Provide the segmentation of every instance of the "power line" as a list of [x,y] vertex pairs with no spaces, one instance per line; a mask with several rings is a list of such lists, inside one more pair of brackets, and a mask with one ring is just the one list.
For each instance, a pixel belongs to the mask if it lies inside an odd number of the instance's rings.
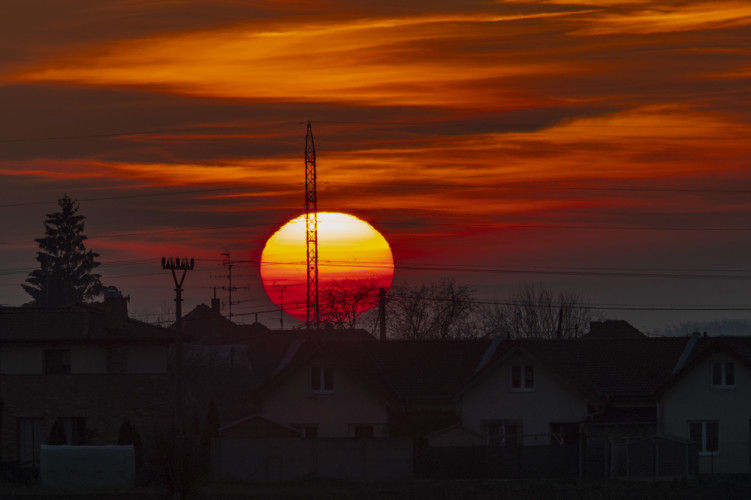
[[[512,127],[527,129],[550,129],[559,125],[568,128],[593,129],[597,130],[608,129],[646,129],[669,130],[748,130],[748,126],[740,125],[698,125],[694,124],[680,125],[661,125],[644,123],[622,124],[609,124],[603,123],[590,125],[563,121],[559,123],[543,122],[505,122],[493,124],[497,127],[507,128]],[[69,141],[77,140],[157,135],[167,133],[200,132],[208,131],[213,132],[230,129],[251,130],[258,128],[250,125],[232,127],[217,127],[207,126],[181,127],[158,129],[146,129],[106,133],[29,137],[0,138],[0,143],[17,143],[40,142]],[[403,122],[380,122],[373,125],[372,128],[385,127],[403,124]],[[288,122],[274,122],[275,126],[298,125],[299,121],[290,121]],[[337,120],[336,124],[362,124],[362,122],[356,121]],[[222,134],[217,134],[210,139],[223,139]],[[289,135],[279,134],[279,137],[289,137]],[[495,131],[490,133],[508,133]]]
[[[503,190],[514,191],[577,191],[610,192],[674,193],[699,194],[751,194],[751,189],[725,188],[623,187],[573,186],[551,185],[547,186],[522,184],[516,185],[442,183],[420,182],[419,188]],[[78,202],[92,202],[139,198],[158,197],[212,193],[228,191],[236,191],[259,186],[229,186],[154,193],[137,193],[113,196],[108,196],[85,198],[77,198]],[[414,187],[414,183],[400,182],[336,182],[326,181],[319,183],[318,187],[324,190],[329,187],[348,187],[357,186],[379,188]],[[0,208],[11,208],[27,206],[33,206],[50,205],[50,201],[25,202],[0,204]],[[299,187],[303,183],[270,183],[263,186],[292,187]]]

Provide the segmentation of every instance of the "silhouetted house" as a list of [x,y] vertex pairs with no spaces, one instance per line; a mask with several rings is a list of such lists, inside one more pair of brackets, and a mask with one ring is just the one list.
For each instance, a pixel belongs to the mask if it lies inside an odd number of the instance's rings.
[[199,305],[182,318],[182,330],[194,340],[184,346],[186,391],[196,414],[203,419],[212,400],[218,409],[221,423],[226,425],[256,412],[253,394],[274,375],[280,365],[289,361],[299,346],[309,340],[348,342],[375,341],[374,337],[365,331],[356,329],[284,330],[272,330],[259,323],[239,325],[222,316],[215,298],[211,306]]
[[705,473],[751,473],[751,337],[722,337],[702,338],[695,334],[688,343],[685,356],[669,378],[665,379],[658,389],[659,403],[659,430],[661,434],[679,436],[697,443],[699,452],[699,471]]
[[[486,360],[462,391],[456,407],[460,423],[430,436],[431,444],[470,446],[477,442],[477,435],[485,436],[487,447],[496,449],[499,457],[497,467],[507,469],[490,473],[514,476],[561,472],[561,463],[569,468],[568,473],[607,477],[627,474],[626,455],[620,449],[628,443],[658,435],[657,398],[654,392],[658,385],[670,375],[685,347],[686,339],[649,339],[626,323],[609,321],[594,324],[590,335],[574,340],[536,340],[494,341],[487,353]],[[569,447],[568,452],[539,450],[535,459],[532,447],[557,447]],[[543,454],[560,456],[560,465]],[[564,453],[571,454],[566,461]]]
[[[456,341],[400,341],[378,342],[372,338],[332,337],[321,332],[319,338],[299,339],[291,343],[270,379],[256,394],[256,415],[221,428],[216,448],[223,451],[215,459],[219,475],[234,475],[232,462],[262,463],[259,453],[286,471],[284,477],[335,477],[345,479],[382,479],[411,477],[413,469],[413,445],[419,445],[429,433],[456,422],[456,395],[473,374],[490,342],[482,340]],[[269,422],[300,432],[297,440],[289,441],[289,436],[271,446],[256,434],[257,426],[249,427],[247,422]],[[230,448],[237,454],[239,441],[244,441],[247,457],[230,460]],[[267,473],[256,467],[250,477],[257,478]],[[278,451],[277,455],[270,459],[271,448]],[[238,436],[238,428],[243,428],[246,435]]]
[[[170,419],[173,389],[168,372],[168,349],[175,337],[174,332],[128,318],[125,303],[107,303],[66,308],[4,307],[0,309],[0,460],[38,468],[41,444],[98,445],[123,443],[122,429],[127,426],[131,442],[135,431],[146,447],[152,430]],[[118,294],[110,300],[125,300]]]
[[[751,465],[751,338],[649,338],[624,321],[594,322],[589,334],[577,340],[523,340],[375,341],[372,337],[300,330],[283,332],[259,331],[248,335],[248,353],[260,384],[246,415],[223,427],[217,440],[216,473],[246,480],[275,480],[305,477],[338,477],[349,479],[420,476],[437,477],[459,476],[526,477],[576,476],[610,478],[629,476],[680,476],[703,472],[748,472]],[[406,470],[382,469],[364,457],[386,457]],[[242,472],[236,467],[245,460],[257,465]],[[413,461],[405,459],[405,443],[409,443]]]

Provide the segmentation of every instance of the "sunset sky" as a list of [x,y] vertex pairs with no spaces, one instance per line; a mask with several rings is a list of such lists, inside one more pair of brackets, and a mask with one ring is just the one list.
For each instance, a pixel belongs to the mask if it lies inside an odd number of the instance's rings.
[[233,259],[234,320],[278,325],[279,316],[260,283],[258,262],[266,240],[279,226],[303,213],[305,124],[312,122],[317,152],[319,210],[351,213],[375,226],[390,243],[396,269],[393,283],[423,283],[447,277],[476,288],[480,300],[503,300],[519,283],[532,282],[582,293],[608,318],[627,320],[645,332],[677,321],[751,317],[751,5],[749,1],[509,0],[486,1],[456,0],[277,0],[3,0],[0,18],[0,228],[0,305],[20,305],[30,299],[19,286],[36,266],[34,238],[42,236],[44,215],[57,209],[56,201],[66,193],[80,202],[90,249],[100,253],[102,281],[131,296],[130,315],[149,321],[172,309],[173,278],[159,266],[161,256],[196,257],[196,269],[185,278],[184,312],[216,295],[226,300],[227,273],[221,254],[228,251]]

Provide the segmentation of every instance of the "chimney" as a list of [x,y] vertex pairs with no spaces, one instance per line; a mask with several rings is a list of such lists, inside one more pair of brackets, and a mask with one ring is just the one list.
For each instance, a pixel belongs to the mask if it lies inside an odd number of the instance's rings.
[[112,316],[126,318],[128,317],[128,308],[127,304],[130,298],[129,296],[124,297],[120,291],[114,286],[105,287],[103,305],[106,313]]
[[214,296],[211,300],[211,308],[212,312],[218,315],[221,315],[221,304],[220,300],[216,296],[216,288],[214,288]]

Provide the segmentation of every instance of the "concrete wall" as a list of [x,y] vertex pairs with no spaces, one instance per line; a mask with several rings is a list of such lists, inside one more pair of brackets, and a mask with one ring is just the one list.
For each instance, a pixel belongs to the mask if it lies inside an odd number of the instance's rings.
[[409,439],[386,438],[374,439],[311,439],[289,438],[250,438],[223,437],[212,440],[212,469],[216,480],[232,480],[248,482],[269,482],[292,481],[310,478],[331,478],[354,481],[395,480],[404,480],[412,477],[412,445]]
[[[662,422],[662,431],[666,434],[689,438],[689,421],[718,421],[718,453],[699,453],[699,471],[703,473],[750,473],[749,455],[751,454],[749,428],[751,424],[751,372],[743,365],[728,354],[717,352],[695,366],[663,394],[661,400]],[[735,388],[712,388],[712,363],[733,361],[735,365]]]
[[315,393],[311,390],[310,373],[312,366],[326,366],[325,360],[314,360],[296,368],[293,372],[288,374],[263,397],[259,404],[258,413],[267,419],[294,427],[305,425],[318,425],[318,438],[341,438],[353,436],[353,425],[374,425],[374,437],[384,436],[386,431],[385,427],[388,422],[388,412],[386,406],[375,392],[345,370],[334,366],[333,391],[329,393]]
[[[551,422],[579,422],[587,413],[586,400],[558,378],[554,373],[519,352],[503,364],[498,366],[472,387],[461,399],[459,409],[462,424],[465,428],[486,436],[486,430],[483,422],[489,420],[521,420],[523,425],[524,445],[547,445],[551,443],[548,437]],[[511,365],[530,364],[534,365],[534,391],[523,392],[511,390]]]

